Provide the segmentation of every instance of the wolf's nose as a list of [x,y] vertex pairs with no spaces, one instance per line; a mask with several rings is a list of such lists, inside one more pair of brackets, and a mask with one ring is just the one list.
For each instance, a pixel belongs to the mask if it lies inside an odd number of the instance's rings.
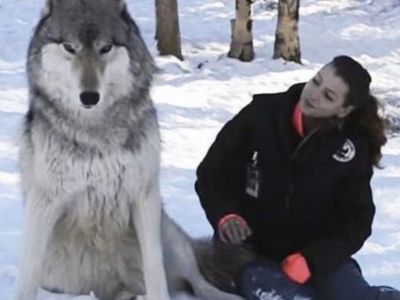
[[97,104],[99,100],[100,96],[98,92],[97,92],[85,91],[87,92],[82,92],[80,95],[80,99],[82,103],[86,106],[93,106]]

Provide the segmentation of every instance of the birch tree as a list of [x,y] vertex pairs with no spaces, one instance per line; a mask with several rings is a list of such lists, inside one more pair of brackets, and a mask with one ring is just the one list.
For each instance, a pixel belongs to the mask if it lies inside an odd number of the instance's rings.
[[278,7],[278,19],[276,32],[275,36],[275,40],[274,53],[273,58],[276,59],[281,57],[286,60],[301,63],[301,58],[300,45],[298,33],[299,7],[299,0],[279,0]]
[[242,61],[249,61],[253,60],[254,56],[253,45],[252,30],[251,9],[252,0],[235,0],[235,19],[231,19],[231,33],[232,31],[230,50],[228,56],[232,58],[236,58]]

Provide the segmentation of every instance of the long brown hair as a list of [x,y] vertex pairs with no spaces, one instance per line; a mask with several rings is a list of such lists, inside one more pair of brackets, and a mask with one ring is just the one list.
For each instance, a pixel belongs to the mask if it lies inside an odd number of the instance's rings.
[[375,166],[380,167],[379,162],[382,157],[381,149],[387,140],[385,133],[388,121],[379,115],[379,110],[382,106],[376,97],[370,94],[370,89],[371,77],[367,70],[359,63],[350,57],[346,56],[338,56],[333,59],[332,63],[335,69],[337,75],[341,77],[349,86],[349,91],[346,96],[346,104],[356,107],[344,120],[344,126],[352,130],[356,130],[366,135],[368,139],[369,146],[370,160]]

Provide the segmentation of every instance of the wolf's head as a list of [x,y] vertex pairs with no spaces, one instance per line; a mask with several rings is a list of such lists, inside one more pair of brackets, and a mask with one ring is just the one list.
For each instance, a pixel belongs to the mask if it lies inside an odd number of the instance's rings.
[[95,112],[106,112],[110,106],[122,101],[139,102],[146,98],[151,83],[153,68],[153,61],[140,35],[138,28],[130,16],[123,0],[47,0],[41,19],[36,29],[29,48],[27,67],[31,92],[41,95],[56,109],[71,114],[77,118],[89,118]]

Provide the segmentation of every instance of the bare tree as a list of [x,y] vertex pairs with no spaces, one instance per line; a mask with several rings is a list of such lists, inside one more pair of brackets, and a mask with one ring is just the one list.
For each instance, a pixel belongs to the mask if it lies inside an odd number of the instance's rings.
[[253,45],[252,30],[251,9],[252,0],[236,0],[235,5],[236,19],[231,19],[231,30],[232,32],[230,50],[228,54],[229,57],[236,58],[242,61],[249,61],[253,60],[254,56]]
[[183,58],[181,51],[181,45],[179,24],[178,11],[178,7],[177,0],[155,0],[156,12],[156,32],[155,37],[157,41],[157,47],[159,51],[160,55],[173,55],[182,60]]
[[288,61],[293,61],[301,64],[301,56],[299,39],[298,32],[299,8],[299,4],[300,0],[279,0],[278,9],[278,20],[276,32],[275,36],[274,59],[282,57],[284,59]]

